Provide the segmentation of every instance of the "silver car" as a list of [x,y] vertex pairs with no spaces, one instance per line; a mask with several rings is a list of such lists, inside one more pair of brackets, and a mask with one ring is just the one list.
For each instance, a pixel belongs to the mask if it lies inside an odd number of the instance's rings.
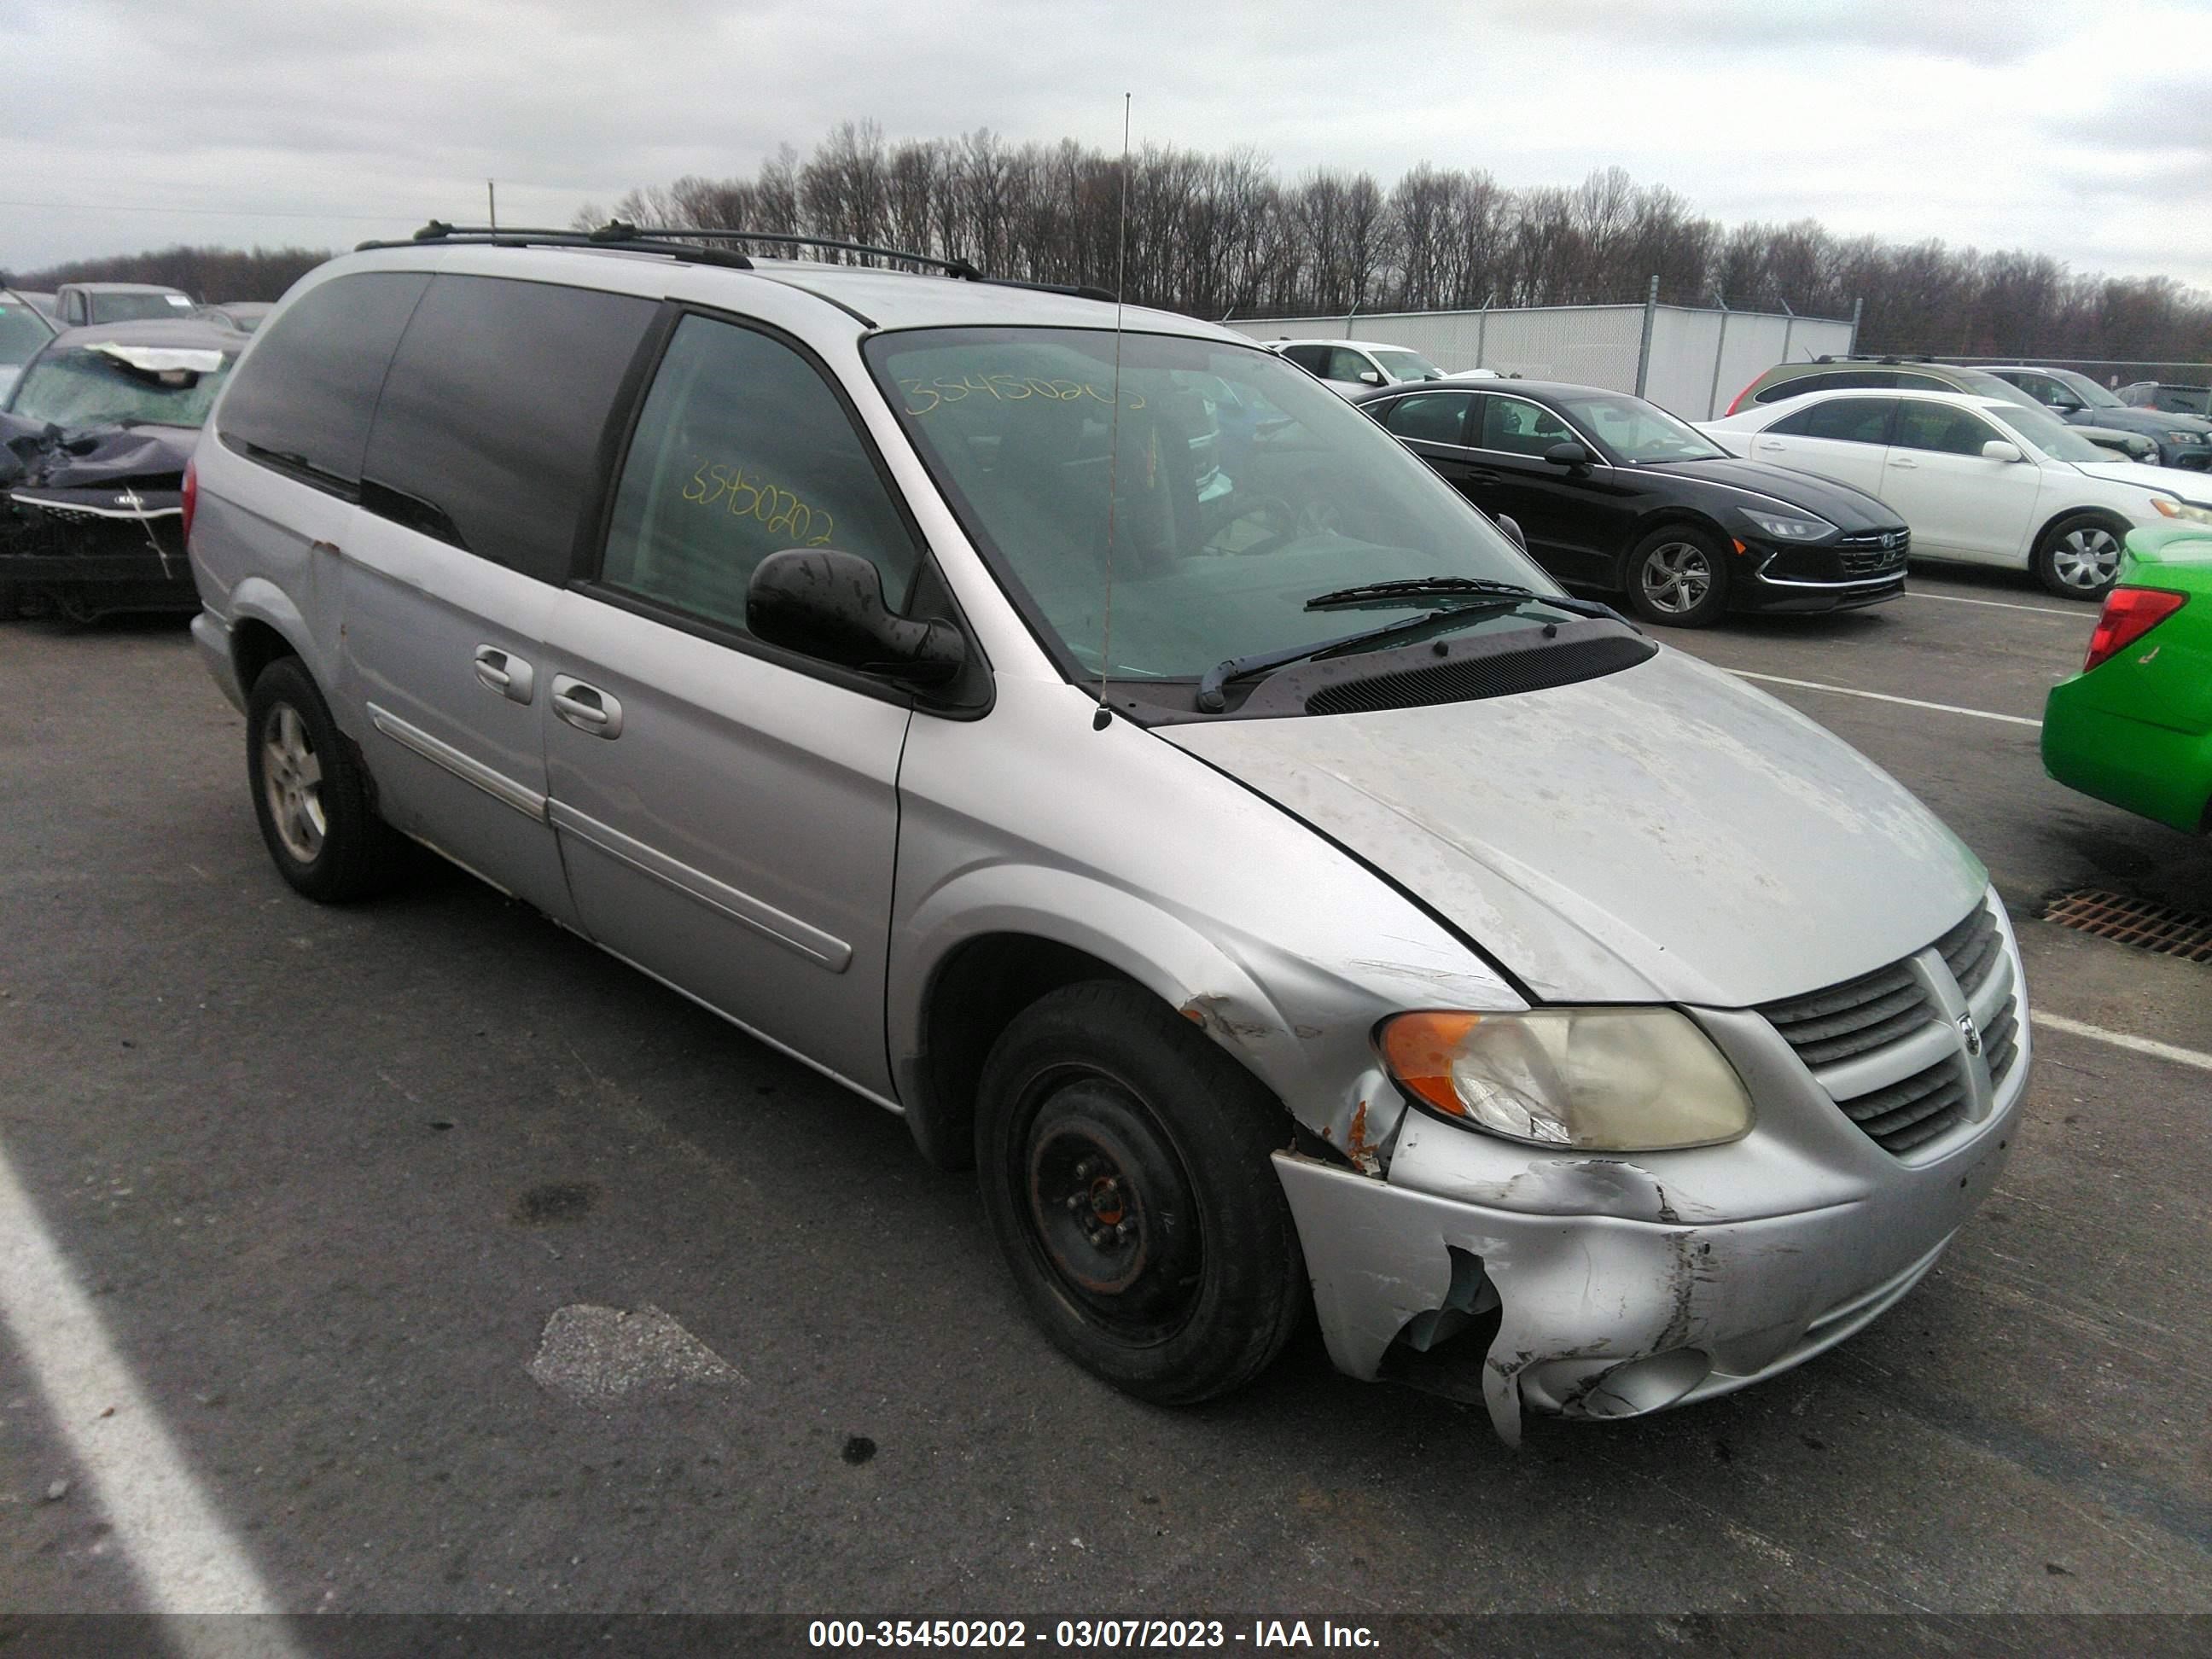
[[319,901],[370,893],[409,836],[905,1120],[938,1164],[973,1164],[1008,1266],[1043,1329],[1082,1365],[1146,1399],[1188,1402],[1233,1389],[1268,1364],[1311,1305],[1339,1367],[1480,1397],[1509,1441],[1528,1413],[1622,1418],[1744,1387],[1840,1341],[1910,1291],[2000,1174],[2030,1070],[2021,966],[2006,916],[1973,854],[1881,770],[1791,710],[1560,591],[1512,544],[1357,409],[1257,344],[1188,319],[977,278],[742,258],[621,231],[517,247],[436,228],[416,243],[341,258],[302,280],[252,341],[198,449],[189,533],[207,665],[246,718],[251,799],[280,874]]

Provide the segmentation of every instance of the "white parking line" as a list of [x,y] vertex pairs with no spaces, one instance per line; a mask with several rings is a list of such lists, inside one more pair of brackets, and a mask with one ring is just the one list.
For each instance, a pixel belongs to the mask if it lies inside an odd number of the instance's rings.
[[2036,728],[2041,727],[2041,720],[1826,684],[1728,668],[1726,672],[1742,678],[1851,696]]
[[1987,600],[1962,596],[1934,593],[1907,588],[1904,596],[1908,598],[1973,605],[1993,608],[2002,608],[2063,619],[2094,621],[2097,612],[2088,611],[2064,611],[2049,607]]
[[2031,1010],[2032,1021],[2057,1030],[2208,1072],[2212,1072],[2212,1054],[2196,1051],[2142,1037],[2112,1030],[2039,1010]]
[[[98,1314],[3,1156],[0,1153],[0,1313],[70,1449],[84,1495],[106,1518],[145,1592],[141,1611],[162,1614],[270,1613],[281,1609],[204,1494],[107,1334]],[[285,1645],[274,1623],[261,1627],[260,1638]]]

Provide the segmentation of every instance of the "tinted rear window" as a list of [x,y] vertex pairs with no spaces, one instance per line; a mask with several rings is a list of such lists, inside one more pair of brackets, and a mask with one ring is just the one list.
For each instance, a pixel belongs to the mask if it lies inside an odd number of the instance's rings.
[[635,296],[500,278],[441,275],[417,307],[386,377],[364,467],[362,501],[368,509],[521,573],[555,583],[568,580],[579,514],[591,489],[600,440],[624,374],[658,310],[655,301]]
[[356,486],[380,386],[409,315],[430,282],[427,273],[365,272],[337,277],[308,292],[265,327],[218,411],[218,428],[225,441],[261,459],[275,460],[349,492]]

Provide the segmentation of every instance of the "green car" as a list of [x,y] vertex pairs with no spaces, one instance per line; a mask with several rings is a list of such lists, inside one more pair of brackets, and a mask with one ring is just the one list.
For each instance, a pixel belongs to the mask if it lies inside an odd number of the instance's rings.
[[2185,831],[2212,831],[2212,528],[2191,526],[2136,530],[2129,536],[2116,585],[2107,595],[2081,673],[2055,687],[2048,696],[2040,750],[2049,775],[2071,787]]

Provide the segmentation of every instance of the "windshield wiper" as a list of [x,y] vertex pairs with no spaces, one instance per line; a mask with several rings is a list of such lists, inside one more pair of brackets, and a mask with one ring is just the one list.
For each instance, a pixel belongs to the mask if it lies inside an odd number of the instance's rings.
[[1307,611],[1352,607],[1380,602],[1396,602],[1431,596],[1447,597],[1472,594],[1510,596],[1516,599],[1535,599],[1543,597],[1523,586],[1483,578],[1449,575],[1395,579],[1330,591],[1308,599],[1304,605]]
[[1636,625],[1612,607],[1601,602],[1540,593],[1520,585],[1488,579],[1453,575],[1399,579],[1332,591],[1307,600],[1304,608],[1309,611],[1356,608],[1370,605],[1401,605],[1432,596],[1443,599],[1460,595],[1496,595],[1518,601],[1534,601],[1579,616],[1613,620],[1632,628]]
[[1226,659],[1207,672],[1200,683],[1196,696],[1197,708],[1206,712],[1220,712],[1227,704],[1223,688],[1232,681],[1337,650],[1421,630],[1446,619],[1455,621],[1469,613],[1494,612],[1510,609],[1522,601],[1516,592],[1431,608],[1426,614],[1380,627],[1301,646]]

